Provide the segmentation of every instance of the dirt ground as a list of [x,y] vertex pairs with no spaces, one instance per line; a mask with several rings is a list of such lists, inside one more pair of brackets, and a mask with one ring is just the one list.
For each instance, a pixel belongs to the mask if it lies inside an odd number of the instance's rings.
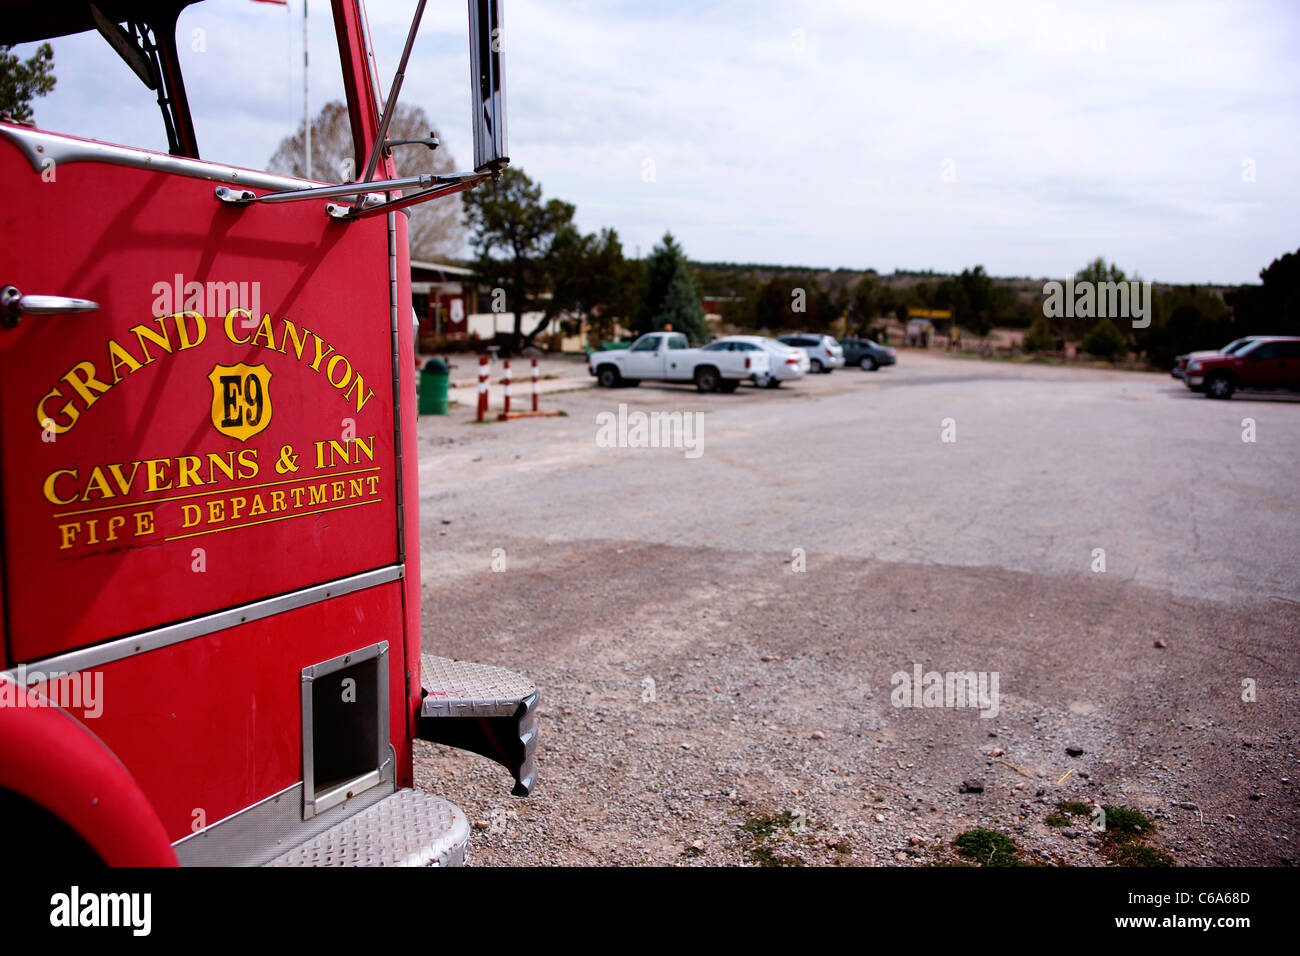
[[[548,395],[567,417],[475,426],[466,412],[421,421],[424,649],[526,672],[541,688],[539,783],[529,798],[510,798],[508,773],[483,758],[417,743],[417,784],[460,805],[474,823],[470,857],[476,864],[921,865],[948,859],[955,836],[977,826],[1011,836],[1025,861],[1064,865],[1109,865],[1112,846],[1081,811],[1092,805],[1139,810],[1156,824],[1146,843],[1180,865],[1296,865],[1300,815],[1296,797],[1300,616],[1294,459],[1300,447],[1300,403],[1282,398],[1218,404],[1192,399],[1167,377],[905,355],[899,367],[874,374],[849,369],[767,393],[701,396],[677,386]],[[696,462],[671,449],[599,448],[594,415],[618,406],[705,412],[709,441]],[[973,671],[999,677],[997,708],[897,707],[897,673]],[[950,407],[967,437],[962,460],[938,441],[940,414]],[[1235,422],[1253,416],[1270,447],[1241,450]],[[1195,469],[1178,468],[1167,449],[1197,451]],[[1106,573],[1089,566],[1094,545],[1107,549]],[[497,548],[507,561],[504,573],[490,570]],[[964,489],[958,504],[944,490],[956,480]]]

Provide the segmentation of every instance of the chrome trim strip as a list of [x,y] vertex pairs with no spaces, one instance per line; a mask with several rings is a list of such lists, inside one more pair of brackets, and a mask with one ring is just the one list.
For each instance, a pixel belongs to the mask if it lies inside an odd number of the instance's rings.
[[[136,634],[23,664],[23,672],[39,676],[51,673],[70,674],[155,650],[246,623],[403,578],[405,569],[401,563],[365,572]],[[14,681],[19,672],[16,666],[0,673]]]
[[173,848],[181,866],[257,866],[266,862],[326,830],[352,815],[384,799],[396,790],[393,778],[396,761],[390,745],[389,755],[380,771],[380,784],[314,817],[304,820],[302,813],[303,801],[303,782],[298,782],[173,843]]
[[279,191],[303,189],[307,185],[321,185],[308,180],[159,153],[141,149],[0,124],[0,136],[15,144],[24,154],[35,172],[41,172],[49,161],[59,164],[82,162],[97,162],[163,172],[216,182],[231,183]]
[[[390,325],[392,368],[394,439],[396,469],[395,496],[397,515],[398,561],[404,564],[406,556],[405,551],[404,479],[402,435],[403,426],[400,385],[399,322],[400,311],[397,262],[396,223],[394,213],[390,211],[386,216],[388,240],[390,310]],[[418,347],[413,329],[413,353]],[[414,307],[411,303],[411,315],[415,318]]]

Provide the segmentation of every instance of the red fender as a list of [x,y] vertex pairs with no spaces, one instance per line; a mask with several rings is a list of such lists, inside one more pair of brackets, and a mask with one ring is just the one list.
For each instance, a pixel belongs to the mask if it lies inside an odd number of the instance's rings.
[[74,831],[110,866],[177,866],[177,859],[165,830],[154,809],[125,766],[84,724],[34,691],[9,682],[13,695],[20,695],[30,706],[0,706],[0,786],[23,796],[56,815]]

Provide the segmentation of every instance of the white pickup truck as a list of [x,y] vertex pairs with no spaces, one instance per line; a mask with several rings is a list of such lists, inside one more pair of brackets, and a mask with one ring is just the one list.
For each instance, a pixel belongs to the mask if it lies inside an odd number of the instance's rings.
[[653,332],[639,337],[629,349],[594,351],[589,358],[589,370],[602,387],[636,386],[642,380],[693,382],[699,391],[734,392],[741,382],[765,375],[770,371],[770,354],[757,345],[730,340],[716,342],[702,348],[691,348],[684,334],[677,332]]

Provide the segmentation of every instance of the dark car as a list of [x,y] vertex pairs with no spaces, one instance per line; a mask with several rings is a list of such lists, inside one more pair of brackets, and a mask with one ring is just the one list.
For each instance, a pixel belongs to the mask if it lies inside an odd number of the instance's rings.
[[880,367],[896,364],[896,352],[893,348],[881,345],[872,340],[863,338],[847,338],[839,340],[844,352],[845,365],[859,365],[863,370],[874,371]]
[[1233,354],[1198,357],[1193,355],[1186,366],[1185,381],[1190,389],[1204,391],[1209,398],[1228,399],[1237,389],[1257,391],[1279,390],[1300,391],[1300,337],[1277,336],[1257,339]]

